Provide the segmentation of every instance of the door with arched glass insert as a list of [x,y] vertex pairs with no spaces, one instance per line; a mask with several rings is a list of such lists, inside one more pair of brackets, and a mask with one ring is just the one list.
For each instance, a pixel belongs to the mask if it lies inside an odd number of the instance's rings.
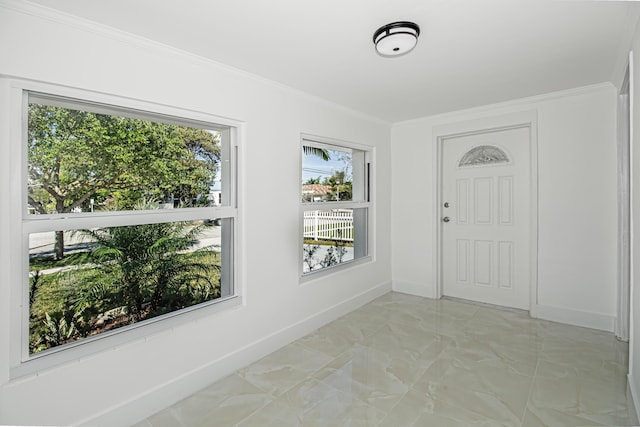
[[529,214],[530,168],[529,155],[530,127],[523,127],[444,138],[442,145],[442,202],[441,210],[442,230],[442,273],[444,295],[510,307],[529,309]]

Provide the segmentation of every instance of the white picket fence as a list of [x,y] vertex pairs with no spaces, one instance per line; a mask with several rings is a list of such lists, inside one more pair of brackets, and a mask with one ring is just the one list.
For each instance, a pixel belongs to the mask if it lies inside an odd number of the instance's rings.
[[342,210],[320,211],[304,211],[304,237],[316,240],[336,240],[353,242],[354,238],[353,218],[353,214],[352,210]]

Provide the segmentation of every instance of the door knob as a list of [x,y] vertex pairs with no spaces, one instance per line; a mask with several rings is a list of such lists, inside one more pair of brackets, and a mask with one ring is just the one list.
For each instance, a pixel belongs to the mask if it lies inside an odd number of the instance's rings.
[[442,221],[446,223],[450,222],[450,218],[446,216],[442,218]]

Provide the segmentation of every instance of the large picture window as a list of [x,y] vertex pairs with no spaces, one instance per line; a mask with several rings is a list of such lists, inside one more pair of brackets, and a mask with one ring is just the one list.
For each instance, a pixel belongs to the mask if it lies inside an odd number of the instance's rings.
[[371,153],[366,148],[347,143],[313,137],[302,137],[301,198],[302,232],[302,272],[303,276],[358,260],[369,255],[369,245],[370,175]]
[[24,350],[27,359],[78,344],[223,300],[234,296],[234,231],[237,218],[234,128],[226,125],[25,91],[24,118],[27,127],[24,137],[24,201],[22,232],[28,266],[24,274],[25,303]]

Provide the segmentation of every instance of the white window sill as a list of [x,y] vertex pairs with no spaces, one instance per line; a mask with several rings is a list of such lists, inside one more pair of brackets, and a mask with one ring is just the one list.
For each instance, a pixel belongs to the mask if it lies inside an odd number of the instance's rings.
[[231,296],[181,310],[177,312],[170,313],[100,334],[94,337],[88,338],[44,351],[31,356],[18,365],[11,368],[10,373],[11,380],[31,375],[36,375],[45,370],[64,364],[76,361],[98,353],[105,352],[124,346],[149,339],[153,336],[181,325],[190,322],[242,305],[242,298],[238,296]]
[[339,274],[344,271],[361,265],[373,262],[373,259],[371,255],[345,262],[332,266],[302,274],[299,283],[302,284],[306,284],[310,282],[318,279],[325,278],[332,275]]

